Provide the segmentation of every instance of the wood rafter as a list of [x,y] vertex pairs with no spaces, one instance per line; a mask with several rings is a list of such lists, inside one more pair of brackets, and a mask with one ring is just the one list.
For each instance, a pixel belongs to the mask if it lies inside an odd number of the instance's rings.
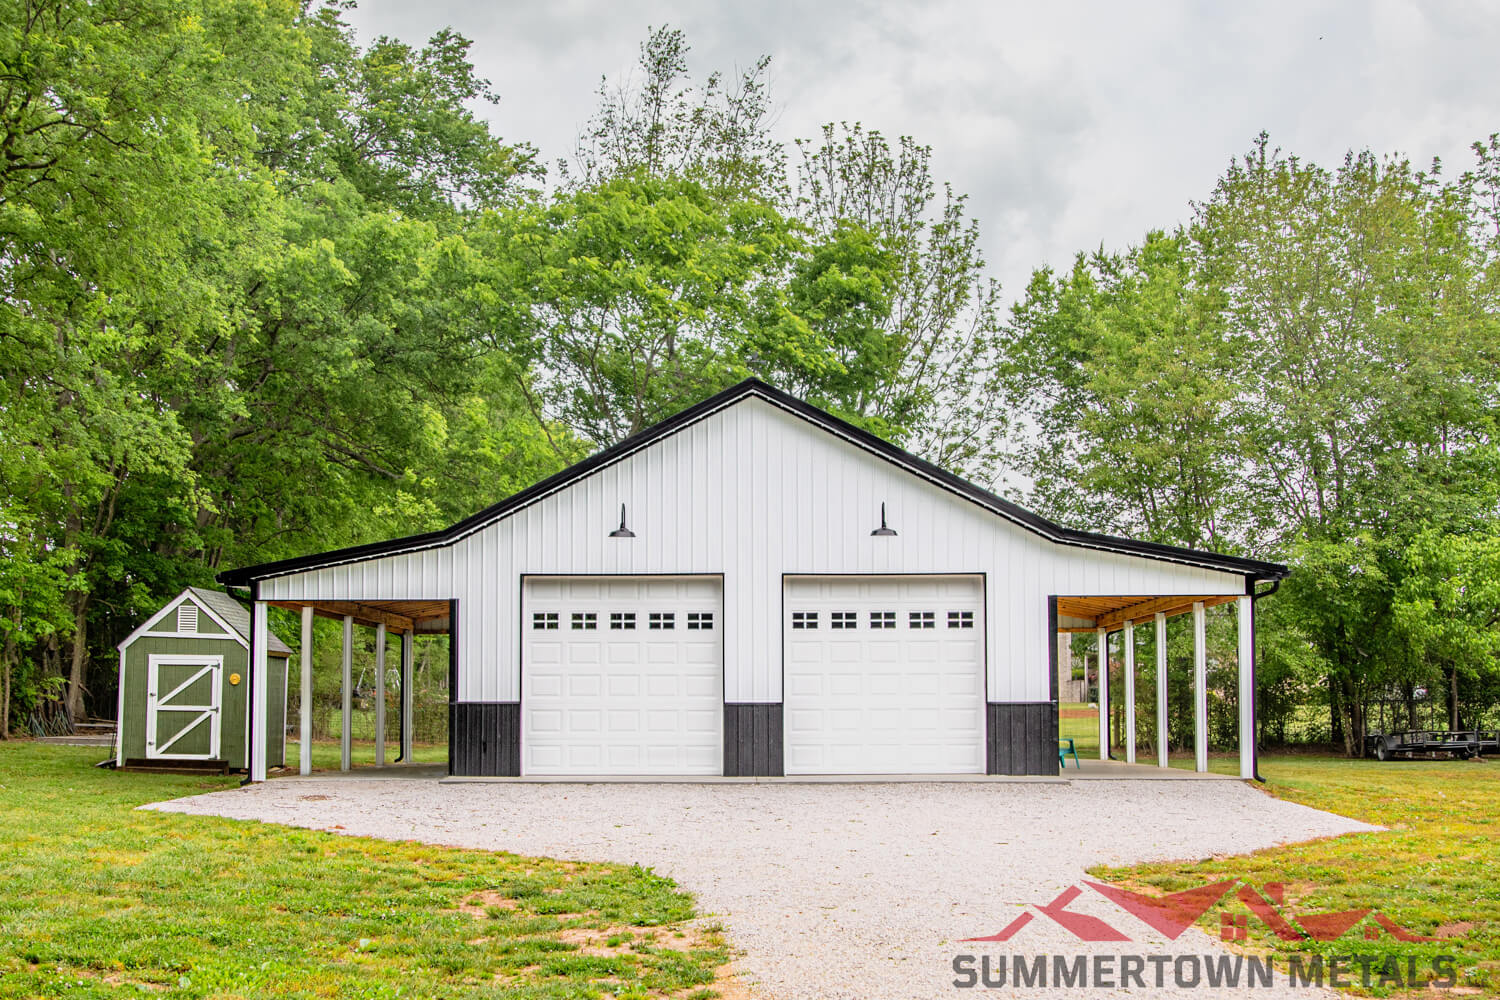
[[1191,611],[1194,603],[1202,603],[1207,607],[1234,601],[1237,597],[1221,595],[1200,596],[1171,596],[1152,599],[1111,612],[1096,618],[1096,627],[1102,626],[1111,630],[1123,627],[1125,622],[1148,620],[1159,612],[1169,617]]
[[1140,595],[1089,597],[1062,597],[1058,599],[1058,614],[1072,618],[1093,619],[1094,625],[1071,625],[1058,628],[1058,632],[1069,633],[1093,632],[1102,627],[1109,631],[1122,629],[1126,620],[1139,623],[1151,620],[1154,615],[1159,613],[1169,617],[1190,612],[1194,603],[1202,603],[1208,607],[1236,601],[1238,595],[1171,595],[1151,597]]
[[346,616],[363,625],[372,626],[383,624],[390,630],[401,633],[415,631],[415,621],[413,617],[363,603],[334,601],[267,601],[272,606],[299,611],[306,606],[311,606],[317,616],[333,619],[342,619]]

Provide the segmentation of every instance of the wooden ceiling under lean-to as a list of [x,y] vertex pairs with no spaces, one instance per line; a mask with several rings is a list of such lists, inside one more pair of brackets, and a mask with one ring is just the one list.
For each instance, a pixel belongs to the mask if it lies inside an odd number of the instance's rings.
[[1202,602],[1206,607],[1236,601],[1237,595],[1220,595],[1116,596],[1062,597],[1057,598],[1058,618],[1082,619],[1093,623],[1061,626],[1059,632],[1089,632],[1101,627],[1111,630],[1121,629],[1127,620],[1138,624],[1151,621],[1155,614],[1161,613],[1169,617],[1190,612],[1194,603]]
[[280,600],[267,602],[272,606],[298,611],[310,605],[318,616],[334,619],[349,617],[361,625],[372,626],[383,624],[391,631],[424,634],[445,634],[449,632],[449,602],[445,600],[367,601],[293,601]]

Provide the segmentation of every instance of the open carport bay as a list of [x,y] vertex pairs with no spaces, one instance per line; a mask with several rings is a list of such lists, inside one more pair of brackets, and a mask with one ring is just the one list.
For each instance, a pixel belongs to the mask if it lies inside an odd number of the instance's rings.
[[[1084,877],[1088,866],[1248,852],[1281,843],[1371,829],[1355,821],[1271,798],[1244,783],[1222,781],[1092,781],[1073,784],[969,783],[815,784],[452,784],[420,779],[368,781],[315,777],[289,779],[160,804],[161,810],[261,820],[391,839],[406,839],[575,860],[610,860],[651,866],[697,894],[701,911],[725,921],[732,944],[745,952],[739,966],[765,998],[946,997],[1010,992],[954,989],[951,962],[959,951],[1002,953],[1216,953],[1221,945],[1193,929],[1171,944],[1088,890],[1070,908],[1106,918],[1135,940],[1130,944],[1085,944],[1040,918],[1005,945],[959,944],[958,939],[998,932],[1029,904],[1044,904]],[[1111,997],[1115,991],[1089,988],[1076,995]],[[1047,989],[1045,996],[1070,996],[1070,990]],[[1203,997],[1203,989],[1176,995]]]

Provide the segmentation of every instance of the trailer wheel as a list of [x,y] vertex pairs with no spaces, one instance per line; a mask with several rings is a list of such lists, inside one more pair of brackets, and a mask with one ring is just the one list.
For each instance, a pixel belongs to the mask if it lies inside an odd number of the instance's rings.
[[1385,739],[1382,738],[1376,741],[1375,754],[1377,760],[1384,762],[1389,760],[1391,755]]

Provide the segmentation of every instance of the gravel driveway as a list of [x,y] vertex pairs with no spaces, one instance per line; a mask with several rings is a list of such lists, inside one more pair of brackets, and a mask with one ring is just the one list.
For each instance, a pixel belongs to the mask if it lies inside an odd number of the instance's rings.
[[[610,784],[445,783],[413,779],[357,780],[313,777],[282,780],[150,806],[165,811],[252,819],[371,836],[580,860],[611,860],[654,867],[697,895],[701,911],[721,917],[742,957],[738,964],[765,1000],[948,998],[1029,995],[1010,989],[956,989],[951,964],[956,954],[1223,954],[1218,942],[1193,928],[1172,943],[1086,887],[1069,910],[1101,916],[1135,943],[1086,945],[1039,914],[1006,944],[960,944],[957,939],[996,933],[1032,904],[1044,904],[1084,878],[1088,865],[1241,853],[1287,842],[1373,829],[1352,820],[1281,801],[1235,781],[1081,781],[1071,784],[982,783],[848,784]],[[1278,996],[1278,990],[1171,990],[1172,965],[1167,966],[1169,988],[1064,990],[1029,991],[1047,996]],[[1304,998],[1316,992],[1303,988],[1285,993]]]

